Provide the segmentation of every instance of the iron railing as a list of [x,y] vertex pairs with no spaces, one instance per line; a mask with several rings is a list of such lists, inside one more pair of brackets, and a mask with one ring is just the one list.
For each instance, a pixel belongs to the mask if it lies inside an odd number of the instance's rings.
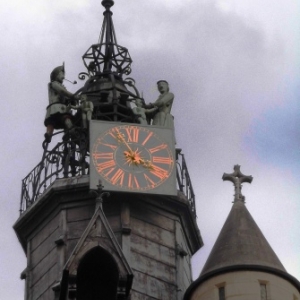
[[177,188],[185,195],[188,200],[189,201],[191,210],[195,218],[196,216],[196,211],[195,196],[187,166],[184,156],[181,152],[181,149],[176,149],[176,162],[177,170],[176,168],[177,184]]
[[21,214],[23,212],[33,204],[56,179],[72,177],[88,174],[89,158],[87,133],[84,129],[79,129],[75,132],[64,136],[61,143],[60,141],[50,152],[47,148],[48,144],[44,143],[44,153],[41,161],[22,181],[21,193],[20,212]]
[[[22,181],[21,199],[20,208],[20,214],[27,210],[52,183],[57,179],[80,176],[88,174],[88,170],[90,158],[88,151],[88,143],[87,134],[82,131],[77,133],[77,137],[72,136],[72,139],[67,137],[63,138],[63,141],[58,143],[51,151],[45,150],[41,161]],[[176,168],[177,188],[185,195],[189,202],[192,213],[196,218],[195,196],[184,156],[181,152],[181,149],[176,149]]]

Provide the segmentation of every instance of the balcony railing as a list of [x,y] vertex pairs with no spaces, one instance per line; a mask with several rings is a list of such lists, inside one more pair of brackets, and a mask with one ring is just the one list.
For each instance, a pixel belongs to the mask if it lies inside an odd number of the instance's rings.
[[61,143],[60,141],[50,152],[47,148],[48,144],[44,144],[44,153],[41,161],[22,181],[21,194],[20,213],[22,213],[32,205],[56,179],[72,177],[88,174],[89,159],[88,146],[87,132],[83,130],[79,130],[72,134],[72,139],[68,136],[64,136]]
[[177,188],[185,195],[188,200],[189,201],[191,210],[195,218],[196,216],[196,211],[195,196],[187,166],[184,156],[181,152],[181,149],[176,149],[176,164],[177,168],[176,172],[177,178]]
[[[44,192],[56,179],[74,177],[88,174],[89,163],[90,159],[88,149],[88,142],[87,133],[82,131],[77,133],[77,136],[72,135],[72,138],[64,137],[62,142],[59,142],[51,151],[45,149],[41,162],[22,180],[22,184],[20,210],[21,214],[29,208]],[[192,213],[196,217],[195,198],[191,181],[184,156],[180,149],[176,149],[176,169],[177,187],[188,199]]]

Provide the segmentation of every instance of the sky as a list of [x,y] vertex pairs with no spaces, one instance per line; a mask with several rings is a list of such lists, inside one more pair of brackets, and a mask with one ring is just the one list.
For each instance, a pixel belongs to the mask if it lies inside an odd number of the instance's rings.
[[[232,206],[234,190],[232,184],[221,179],[224,172],[231,173],[235,164],[240,164],[242,173],[253,176],[253,183],[243,185],[247,208],[289,273],[300,280],[300,241],[299,237],[300,219],[300,46],[300,4],[298,0],[150,0],[114,0],[113,19],[119,44],[128,48],[133,61],[131,77],[136,80],[136,85],[147,103],[157,99],[156,81],[166,78],[175,97],[172,113],[175,117],[177,147],[183,149],[196,196],[197,220],[205,246],[195,254],[192,260],[193,276],[197,278]],[[0,50],[1,70],[0,88],[2,95],[0,135],[2,139],[1,148],[1,195],[0,206],[2,229],[2,239],[0,251],[0,294],[2,299],[24,299],[24,282],[20,280],[20,273],[26,268],[26,259],[12,227],[19,215],[21,181],[39,162],[42,156],[42,143],[45,130],[43,123],[48,100],[47,86],[52,69],[65,62],[67,79],[79,81],[77,85],[65,83],[67,89],[74,92],[83,85],[77,78],[77,74],[85,70],[81,57],[92,44],[97,43],[102,23],[103,11],[100,0],[13,0],[0,4],[1,46]]]

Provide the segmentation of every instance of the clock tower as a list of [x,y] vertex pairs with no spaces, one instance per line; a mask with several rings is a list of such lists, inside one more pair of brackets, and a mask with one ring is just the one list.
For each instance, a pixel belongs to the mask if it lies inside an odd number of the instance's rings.
[[65,66],[59,66],[52,71],[48,85],[49,99],[45,121],[46,131],[43,144],[44,152],[40,163],[23,179],[20,209],[20,216],[13,226],[27,258],[27,265],[21,275],[25,282],[25,300],[64,300],[129,299],[133,300],[158,299],[182,299],[185,291],[192,282],[191,269],[191,257],[203,244],[196,222],[195,197],[184,156],[175,145],[173,118],[171,111],[174,95],[170,92],[168,83],[164,80],[158,81],[159,97],[153,104],[147,103],[139,93],[132,78],[125,78],[130,74],[132,61],[127,49],[117,43],[112,18],[111,6],[115,3],[111,0],[103,0],[102,4],[105,8],[102,29],[98,43],[91,46],[82,57],[86,70],[78,75],[84,84],[75,94],[69,93],[63,85]]

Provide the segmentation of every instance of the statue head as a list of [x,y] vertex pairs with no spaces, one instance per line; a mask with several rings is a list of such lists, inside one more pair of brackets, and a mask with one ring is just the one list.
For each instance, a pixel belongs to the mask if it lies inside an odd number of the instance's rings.
[[157,82],[157,86],[160,93],[162,93],[169,92],[169,85],[167,81],[165,80],[160,80]]
[[144,104],[142,100],[143,99],[137,98],[135,101],[136,106],[139,107],[143,107]]
[[56,80],[60,82],[62,82],[64,78],[65,71],[64,64],[61,66],[57,66],[59,67],[54,68],[50,75],[50,79],[51,83],[52,81],[56,81]]
[[87,95],[83,94],[81,96],[80,94],[80,99],[81,103],[83,103],[87,102]]

